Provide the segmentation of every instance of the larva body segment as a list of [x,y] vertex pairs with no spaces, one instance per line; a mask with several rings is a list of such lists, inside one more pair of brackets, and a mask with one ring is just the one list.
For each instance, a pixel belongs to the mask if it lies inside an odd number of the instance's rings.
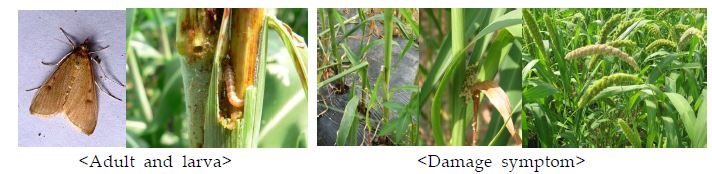
[[666,39],[658,39],[649,44],[645,49],[646,51],[651,52],[658,50],[661,46],[666,46],[670,47],[674,49],[677,48],[677,44],[674,42],[670,40]]
[[605,76],[600,79],[593,82],[593,84],[588,87],[584,94],[581,98],[578,103],[578,107],[582,107],[589,102],[595,96],[604,89],[612,86],[628,84],[639,84],[643,82],[641,79],[634,75],[623,73],[617,73],[609,76]]
[[637,71],[641,70],[633,58],[624,52],[617,48],[603,44],[595,44],[593,45],[589,45],[584,47],[578,48],[568,53],[565,57],[566,60],[568,60],[579,57],[583,57],[593,55],[606,55],[619,57],[619,58],[627,63],[631,66]]

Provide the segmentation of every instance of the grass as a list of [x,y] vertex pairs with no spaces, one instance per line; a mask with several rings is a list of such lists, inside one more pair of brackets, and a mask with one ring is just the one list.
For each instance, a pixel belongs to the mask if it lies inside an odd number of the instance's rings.
[[[417,19],[412,16],[418,12],[413,9],[319,9],[318,60],[318,77],[320,122],[329,120],[322,118],[321,114],[336,115],[341,116],[338,129],[330,130],[337,133],[333,144],[319,144],[323,145],[417,145],[416,136],[411,136],[418,130],[415,125],[417,101],[405,102],[393,101],[391,97],[398,92],[406,92],[413,96],[417,91],[413,84],[402,86],[393,86],[392,77],[407,76],[407,74],[394,74],[407,52],[418,46],[414,39],[418,37]],[[378,72],[369,72],[369,67],[373,66],[366,54],[378,54],[371,50],[382,48],[383,65]],[[335,100],[328,100],[328,98],[347,98],[348,103],[343,108],[339,107]],[[406,47],[400,47],[395,39],[407,39]],[[394,50],[394,45],[398,45],[400,49],[398,57],[391,54]],[[368,76],[377,77],[375,83]],[[381,117],[375,117],[373,113],[381,113]],[[346,80],[351,78],[356,80]]]
[[[676,147],[706,147],[706,44],[704,34],[692,31],[685,35],[685,31],[706,28],[706,10],[699,9],[525,9],[524,13],[523,80],[524,117],[526,118],[524,147],[638,147],[653,148]],[[595,44],[606,44],[593,50]],[[684,42],[688,45],[680,46]]]

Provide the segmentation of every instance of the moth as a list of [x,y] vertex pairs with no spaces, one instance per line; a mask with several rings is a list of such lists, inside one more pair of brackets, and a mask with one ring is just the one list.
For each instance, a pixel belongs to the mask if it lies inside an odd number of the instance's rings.
[[[91,135],[94,131],[97,123],[98,113],[98,104],[96,87],[116,100],[122,101],[110,93],[101,85],[95,80],[95,68],[99,68],[103,75],[98,77],[103,79],[106,75],[105,71],[102,67],[100,59],[96,54],[99,51],[108,48],[108,45],[97,50],[91,50],[91,45],[88,38],[82,43],[77,45],[69,36],[64,29],[60,28],[61,31],[68,40],[71,50],[61,59],[55,63],[47,63],[42,60],[42,64],[57,66],[57,69],[44,82],[41,86],[26,91],[38,90],[33,99],[30,108],[30,114],[42,117],[50,117],[62,113],[66,116],[73,125],[78,128],[86,135]],[[126,87],[112,76],[109,80],[123,87]],[[94,66],[92,62],[96,63],[99,66]]]

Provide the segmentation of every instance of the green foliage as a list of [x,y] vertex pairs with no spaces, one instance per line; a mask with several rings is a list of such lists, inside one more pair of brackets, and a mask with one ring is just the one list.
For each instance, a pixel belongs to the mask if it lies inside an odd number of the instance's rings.
[[[514,135],[507,131],[502,131],[507,123],[518,125],[520,117],[521,99],[521,44],[517,44],[517,40],[522,37],[522,11],[510,9],[422,9],[420,13],[428,16],[421,16],[421,34],[426,42],[421,54],[421,66],[419,72],[430,72],[419,74],[419,81],[423,81],[419,98],[421,111],[425,118],[424,122],[432,128],[421,136],[428,141],[424,143],[431,145],[517,145],[522,142],[511,141],[519,139],[518,135]],[[463,91],[476,89],[465,89],[467,81],[475,82],[486,81],[496,81],[495,76],[500,78],[495,84],[504,91],[500,99],[506,98],[513,106],[494,106],[498,108],[510,108],[513,117],[503,118],[498,111],[484,108],[493,108],[486,97],[479,97],[479,92],[466,94],[477,94],[470,97],[460,97]],[[445,31],[441,31],[440,23],[446,23],[439,19],[450,20],[451,25]],[[487,123],[484,118],[491,120]],[[465,73],[470,71],[475,73]]]
[[[414,39],[419,36],[418,19],[412,16],[418,12],[414,9],[407,9],[319,9],[318,14],[319,33],[318,38],[318,88],[320,99],[324,96],[338,96],[349,91],[349,101],[345,108],[331,108],[329,101],[323,102],[326,109],[325,113],[343,109],[342,117],[337,132],[335,145],[418,145],[416,120],[417,116],[414,111],[418,103],[412,96],[411,102],[391,101],[393,94],[400,91],[408,92],[415,97],[418,91],[407,85],[403,87],[393,87],[392,78],[413,78],[403,74],[395,74],[395,68],[399,67],[407,52],[419,47]],[[383,65],[379,71],[373,72],[367,54],[371,54],[380,48],[384,48],[378,54],[383,57]],[[395,39],[406,39],[406,45],[402,48]],[[369,81],[369,75],[377,75],[375,83]],[[372,117],[372,113],[381,113],[382,117],[376,118]],[[351,76],[355,79],[350,82],[346,82]],[[401,52],[398,56],[388,53]],[[365,129],[359,129],[361,125],[365,125]]]
[[[526,133],[531,143],[526,147],[644,147],[651,148],[674,147],[706,147],[706,114],[706,105],[706,61],[707,54],[704,33],[698,32],[693,28],[703,28],[706,23],[706,10],[690,9],[671,10],[657,9],[527,9],[531,16],[524,26],[531,31],[532,25],[547,25],[546,30],[539,32],[548,34],[549,38],[536,39],[535,33],[529,32],[533,40],[525,42],[523,61],[525,78],[523,82],[526,122]],[[601,54],[562,61],[558,55],[596,44],[605,44],[629,55],[630,60],[620,61],[617,55]],[[602,51],[589,49],[576,52],[587,55]],[[550,51],[554,54],[542,58],[538,50]],[[640,71],[624,64],[637,61]],[[551,60],[552,66],[543,66],[542,60]],[[679,41],[684,41],[686,47],[680,47]],[[621,76],[616,80],[611,80],[615,76]],[[621,73],[627,74],[622,79]]]

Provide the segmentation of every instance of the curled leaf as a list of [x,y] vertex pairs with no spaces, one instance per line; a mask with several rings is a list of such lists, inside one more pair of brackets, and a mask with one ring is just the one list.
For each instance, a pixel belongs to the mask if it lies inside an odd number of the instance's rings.
[[[484,81],[473,84],[470,89],[479,90],[484,93],[489,100],[492,105],[496,108],[502,117],[506,122],[505,126],[509,132],[513,137],[515,141],[515,144],[521,144],[522,142],[521,138],[518,134],[514,127],[513,122],[511,119],[512,112],[512,108],[507,95],[501,87],[494,81],[488,80],[489,81]],[[506,121],[510,119],[512,121]]]

